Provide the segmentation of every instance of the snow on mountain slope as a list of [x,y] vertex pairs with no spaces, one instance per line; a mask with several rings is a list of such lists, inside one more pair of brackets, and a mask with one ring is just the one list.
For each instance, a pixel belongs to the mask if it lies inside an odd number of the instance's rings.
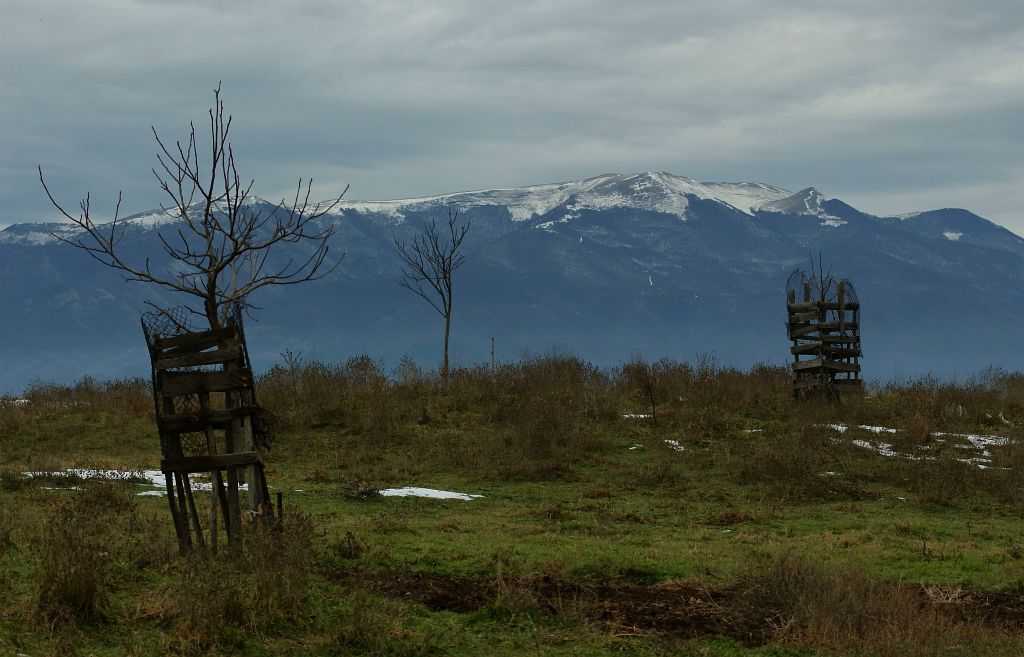
[[400,220],[409,212],[425,210],[442,205],[449,205],[462,209],[483,206],[507,206],[513,220],[521,221],[546,214],[564,205],[566,212],[558,221],[571,220],[581,209],[602,209],[618,207],[628,207],[671,214],[684,218],[689,196],[724,203],[750,215],[760,205],[788,197],[791,191],[760,183],[704,183],[663,172],[649,172],[639,174],[607,174],[581,181],[537,185],[515,188],[464,192],[419,198],[388,201],[343,201],[336,209],[336,213],[355,212],[384,214]]
[[848,222],[827,212],[822,206],[823,202],[829,200],[814,188],[809,187],[790,196],[763,204],[760,209],[766,211],[787,214],[814,216],[822,219],[821,225],[836,228],[840,227]]
[[15,244],[40,245],[56,241],[55,233],[65,236],[72,235],[75,231],[71,224],[53,223],[24,223],[22,224],[14,224],[0,231],[0,244]]

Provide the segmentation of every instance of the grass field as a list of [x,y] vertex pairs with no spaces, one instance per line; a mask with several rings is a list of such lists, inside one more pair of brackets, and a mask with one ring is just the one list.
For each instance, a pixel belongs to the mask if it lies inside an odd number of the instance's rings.
[[[241,557],[179,556],[165,499],[137,494],[151,489],[143,478],[83,479],[66,468],[116,469],[127,472],[157,468],[159,452],[147,381],[35,385],[16,400],[0,400],[0,654],[156,655],[169,654],[322,655],[1020,655],[1024,644],[1024,375],[991,370],[956,385],[925,379],[869,388],[866,396],[836,404],[793,401],[786,369],[759,366],[744,372],[702,363],[632,363],[608,372],[570,358],[544,358],[499,367],[456,370],[445,385],[408,362],[388,374],[367,357],[329,366],[285,354],[284,363],[260,378],[260,400],[274,416],[275,442],[265,457],[271,488],[285,494],[284,532],[253,526]],[[375,491],[405,485],[482,495],[469,501],[381,496]]]

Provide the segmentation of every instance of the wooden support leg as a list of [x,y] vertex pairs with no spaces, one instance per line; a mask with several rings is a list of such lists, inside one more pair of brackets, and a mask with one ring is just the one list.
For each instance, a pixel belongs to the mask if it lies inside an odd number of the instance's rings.
[[241,517],[238,486],[237,466],[229,466],[227,469],[227,502],[229,511],[230,527],[228,536],[229,546],[233,549],[239,549],[241,538],[240,532],[241,526]]
[[234,530],[231,524],[230,508],[224,482],[224,475],[218,470],[217,487],[215,492],[221,511],[221,515],[224,520],[225,535],[230,539]]
[[189,511],[193,521],[194,529],[196,536],[196,545],[200,548],[203,553],[207,553],[207,546],[200,518],[194,500],[189,477],[186,472],[183,476],[184,489]]
[[[221,478],[220,471],[216,469],[211,472],[210,506],[209,511],[210,537],[210,548],[211,554],[216,555],[218,548],[218,499],[221,488]],[[209,455],[217,455],[217,450],[212,429],[207,426],[205,433]]]
[[181,521],[180,525],[182,532],[182,539],[187,551],[192,549],[192,544],[191,531],[189,525],[189,511],[183,483],[185,473],[176,472],[174,475],[177,489],[177,505],[180,512]]
[[173,474],[165,473],[166,490],[172,518],[179,544],[179,550],[183,555],[187,552],[190,546],[186,538],[186,531],[182,527],[183,520],[179,511],[176,501],[173,479]]

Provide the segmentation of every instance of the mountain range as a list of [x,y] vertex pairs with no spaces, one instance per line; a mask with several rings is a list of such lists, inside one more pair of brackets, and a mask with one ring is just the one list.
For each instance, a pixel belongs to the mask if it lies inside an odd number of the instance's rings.
[[[472,227],[464,246],[466,264],[456,272],[451,356],[456,366],[489,362],[492,337],[499,361],[551,353],[572,354],[604,366],[638,357],[689,360],[708,356],[725,365],[782,364],[790,359],[785,327],[785,283],[791,271],[821,260],[834,277],[852,279],[861,302],[865,378],[880,380],[923,375],[966,376],[989,366],[1024,370],[1021,334],[1024,317],[1024,239],[968,211],[943,209],[890,217],[873,216],[810,188],[794,192],[763,183],[708,183],[657,171],[638,174],[607,174],[580,181],[391,201],[344,201],[318,221],[335,224],[332,253],[346,255],[325,279],[300,286],[262,289],[252,301],[258,306],[247,324],[249,347],[257,370],[271,366],[285,348],[308,359],[336,361],[364,353],[392,367],[404,354],[431,368],[439,362],[443,320],[425,303],[397,284],[401,270],[393,239],[409,240],[430,219],[444,219],[451,207]],[[0,393],[17,391],[33,381],[68,381],[85,375],[101,378],[148,374],[148,359],[138,317],[147,298],[169,307],[185,300],[123,279],[54,236],[74,234],[70,224],[22,223],[0,230]],[[122,246],[126,260],[161,265],[157,232],[174,229],[175,218],[160,210],[128,217],[129,229]],[[276,205],[253,196],[247,207],[270,212]]]

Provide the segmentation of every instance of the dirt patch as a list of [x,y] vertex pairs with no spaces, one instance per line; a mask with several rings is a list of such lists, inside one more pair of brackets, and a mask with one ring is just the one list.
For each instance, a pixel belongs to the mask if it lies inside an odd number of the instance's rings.
[[[432,610],[464,613],[504,606],[509,600],[551,615],[600,625],[615,635],[652,634],[675,638],[727,636],[747,645],[763,645],[778,635],[778,611],[758,608],[753,603],[750,586],[740,582],[714,587],[695,582],[671,581],[650,585],[616,581],[577,581],[539,575],[497,578],[460,575],[391,572],[387,573],[351,573],[338,577],[347,584],[386,596],[418,603]],[[1017,633],[1024,629],[1024,595],[1013,593],[985,593],[963,592],[946,595],[936,587],[921,587],[920,592],[921,604],[933,606],[956,619],[1004,632]]]
[[502,604],[502,600],[515,599],[548,614],[601,624],[616,634],[654,633],[686,638],[726,635],[749,644],[760,644],[768,640],[764,619],[737,612],[743,592],[738,588],[713,589],[687,582],[669,582],[648,586],[624,582],[600,582],[572,581],[544,576],[499,578],[411,573],[358,573],[343,577],[351,584],[387,596],[416,602],[436,611],[471,612]]

